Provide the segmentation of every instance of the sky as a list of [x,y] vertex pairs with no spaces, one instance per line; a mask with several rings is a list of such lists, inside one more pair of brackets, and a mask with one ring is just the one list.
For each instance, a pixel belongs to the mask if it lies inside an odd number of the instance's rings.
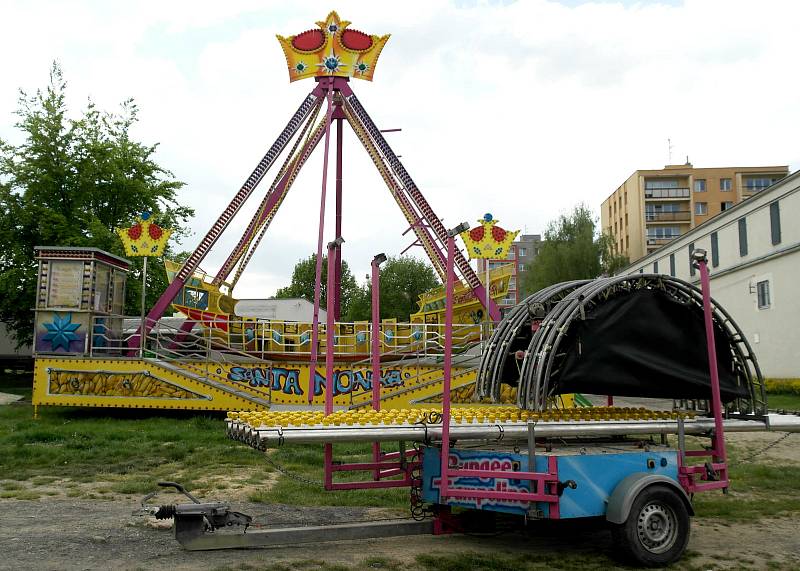
[[[166,0],[129,2],[89,1],[0,0],[0,138],[19,143],[14,123],[19,88],[30,91],[46,85],[50,63],[56,59],[64,70],[72,112],[77,117],[90,98],[102,109],[115,111],[123,100],[133,96],[141,110],[134,136],[146,144],[159,143],[157,161],[185,183],[178,200],[195,208],[191,234],[178,248],[194,249],[314,85],[310,79],[289,84],[285,60],[275,35],[293,35],[312,28],[333,9],[354,28],[374,35],[392,34],[377,63],[374,82],[350,80],[359,99],[379,127],[403,129],[385,136],[437,214],[448,227],[492,213],[503,228],[541,234],[551,220],[582,202],[598,213],[601,202],[635,170],[661,168],[670,161],[668,138],[672,144],[672,164],[689,160],[697,167],[776,165],[800,166],[796,130],[800,117],[796,32],[800,4],[791,0],[582,1],[576,0],[374,2],[361,0],[329,2]],[[362,282],[374,253],[398,254],[410,244],[406,222],[353,133],[344,132],[344,257]],[[322,174],[321,145],[299,176],[234,293],[238,298],[264,298],[289,282],[294,263],[316,250]],[[213,274],[232,250],[262,194],[258,190],[200,266]],[[327,209],[325,241],[333,239],[333,203]]]

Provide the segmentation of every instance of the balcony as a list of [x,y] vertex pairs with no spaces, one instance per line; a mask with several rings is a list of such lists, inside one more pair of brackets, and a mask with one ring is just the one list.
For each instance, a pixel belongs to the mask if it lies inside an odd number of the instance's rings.
[[691,213],[687,210],[681,210],[679,211],[655,212],[645,212],[646,222],[691,222]]
[[690,198],[690,188],[645,188],[645,199],[686,199]]
[[680,237],[681,235],[677,234],[669,237],[659,236],[661,237],[647,236],[646,243],[647,247],[658,247],[666,244]]

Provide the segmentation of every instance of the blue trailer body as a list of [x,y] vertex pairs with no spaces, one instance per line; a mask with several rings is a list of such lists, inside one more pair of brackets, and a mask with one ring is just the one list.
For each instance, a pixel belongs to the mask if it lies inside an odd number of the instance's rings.
[[[663,446],[648,450],[636,448],[621,451],[607,447],[557,450],[552,452],[537,454],[535,460],[536,472],[547,472],[548,457],[557,457],[558,477],[560,482],[574,481],[577,487],[565,489],[559,503],[560,518],[605,516],[608,499],[618,484],[627,476],[634,473],[660,474],[678,482],[677,451]],[[466,508],[487,510],[524,515],[535,509],[545,518],[550,516],[548,504],[488,499],[452,498],[442,501],[439,494],[441,478],[440,447],[423,447],[422,496],[426,502]],[[528,454],[509,450],[456,449],[450,449],[450,465],[465,469],[528,471]],[[531,482],[514,479],[461,477],[450,480],[453,487],[480,490],[530,491]]]

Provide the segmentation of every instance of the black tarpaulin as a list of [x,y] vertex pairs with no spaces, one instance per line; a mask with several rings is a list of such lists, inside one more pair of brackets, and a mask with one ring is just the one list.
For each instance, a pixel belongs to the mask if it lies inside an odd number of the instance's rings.
[[[664,398],[711,399],[710,379],[702,308],[694,304],[686,305],[662,291],[644,289],[620,295],[602,303],[587,313],[585,321],[577,318],[572,322],[568,335],[558,350],[568,353],[559,370],[550,377],[551,394],[578,392],[613,395]],[[715,323],[715,339],[722,400],[727,403],[735,398],[750,396],[747,389],[734,373],[730,342],[722,328]]]

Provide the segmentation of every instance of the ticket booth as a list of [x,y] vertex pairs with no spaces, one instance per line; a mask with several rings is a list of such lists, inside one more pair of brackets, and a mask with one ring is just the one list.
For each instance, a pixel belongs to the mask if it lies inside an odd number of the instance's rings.
[[34,354],[87,355],[93,352],[110,355],[123,349],[123,321],[126,278],[129,264],[127,260],[96,248],[60,247],[37,246],[35,250],[38,264],[37,292],[35,318]]

